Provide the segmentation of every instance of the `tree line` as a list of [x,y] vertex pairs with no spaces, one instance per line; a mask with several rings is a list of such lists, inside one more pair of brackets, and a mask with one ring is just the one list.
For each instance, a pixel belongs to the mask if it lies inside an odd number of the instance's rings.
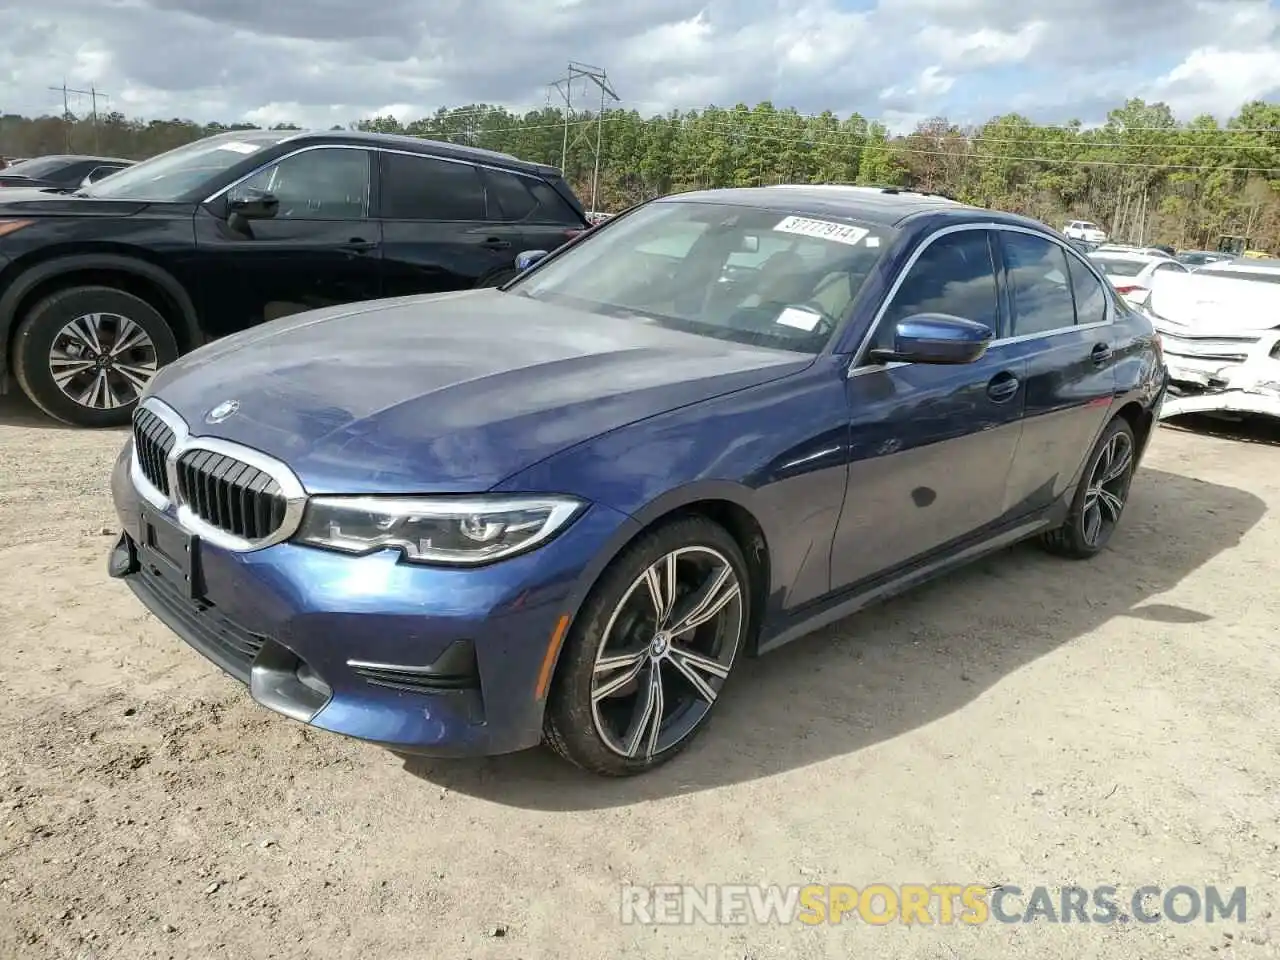
[[[407,125],[389,116],[351,122],[353,129],[405,134],[474,145],[562,167],[586,204],[611,212],[652,197],[688,189],[798,182],[854,183],[909,187],[943,194],[967,202],[1026,214],[1059,226],[1067,219],[1087,219],[1101,224],[1119,241],[1172,244],[1181,248],[1215,247],[1221,235],[1245,236],[1252,246],[1280,255],[1280,103],[1249,102],[1224,124],[1207,115],[1180,123],[1166,104],[1133,99],[1110,112],[1104,125],[1086,129],[1078,122],[1045,126],[1013,112],[977,125],[960,125],[941,117],[925,121],[907,135],[893,135],[883,124],[857,114],[842,118],[828,111],[812,116],[766,102],[644,116],[633,110],[565,113],[556,107],[519,114],[487,103],[442,109]],[[253,127],[248,124],[197,123],[182,119],[142,121],[111,113],[96,118],[79,116],[0,116],[0,155],[30,157],[63,151],[142,159],[210,134]]]

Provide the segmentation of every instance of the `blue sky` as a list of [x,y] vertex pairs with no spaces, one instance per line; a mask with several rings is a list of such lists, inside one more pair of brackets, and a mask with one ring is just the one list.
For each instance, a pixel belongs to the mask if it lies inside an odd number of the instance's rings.
[[940,113],[963,123],[1014,109],[1042,122],[1097,121],[1131,95],[1168,102],[1184,120],[1204,111],[1225,117],[1250,98],[1280,99],[1280,7],[1275,0],[655,0],[381,0],[56,0],[8,0],[0,10],[0,111],[58,112],[61,98],[46,88],[61,82],[107,92],[109,106],[134,116],[331,124],[389,112],[409,120],[442,106],[484,101],[526,108],[546,104],[549,86],[572,58],[606,67],[625,105],[646,112],[766,99],[807,112],[856,110],[900,129]]

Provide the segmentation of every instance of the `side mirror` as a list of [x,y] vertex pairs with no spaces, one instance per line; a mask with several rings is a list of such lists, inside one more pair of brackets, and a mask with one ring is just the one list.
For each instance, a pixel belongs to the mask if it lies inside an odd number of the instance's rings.
[[541,260],[547,256],[549,251],[545,250],[527,250],[522,252],[516,257],[515,262],[516,269],[520,271],[524,271],[529,269]]
[[234,215],[246,220],[275,218],[279,209],[279,201],[274,195],[266,193],[230,199],[227,210],[230,215]]
[[895,330],[893,350],[878,349],[870,351],[869,358],[878,362],[907,362],[931,364],[963,364],[975,362],[984,355],[994,336],[993,331],[985,325],[959,317],[940,313],[925,313],[911,316],[899,322]]

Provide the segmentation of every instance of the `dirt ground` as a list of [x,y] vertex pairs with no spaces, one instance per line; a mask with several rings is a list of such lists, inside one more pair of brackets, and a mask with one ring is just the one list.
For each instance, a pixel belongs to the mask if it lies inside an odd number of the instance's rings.
[[[363,960],[754,958],[1140,958],[1280,955],[1280,700],[1280,600],[1275,589],[1280,528],[1280,448],[1264,438],[1160,427],[1111,550],[1089,564],[1063,562],[1021,546],[744,667],[713,725],[682,759],[646,777],[613,783],[578,774],[541,751],[488,761],[402,763],[386,752],[308,729],[255,706],[242,689],[154,621],[104,567],[115,526],[105,478],[124,434],[59,430],[20,403],[0,408],[0,958],[349,958]],[[625,926],[618,917],[622,883],[965,883],[1136,888],[1143,885],[1247,886],[1246,922],[945,926]]]

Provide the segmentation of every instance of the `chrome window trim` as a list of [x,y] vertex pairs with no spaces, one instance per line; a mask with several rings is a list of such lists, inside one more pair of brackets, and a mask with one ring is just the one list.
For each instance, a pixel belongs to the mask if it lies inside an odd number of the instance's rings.
[[[174,443],[166,458],[165,464],[170,490],[167,498],[147,480],[142,473],[135,446],[131,451],[130,478],[140,495],[159,510],[176,507],[177,522],[186,531],[228,551],[242,553],[260,550],[290,539],[300,526],[308,495],[300,480],[286,464],[257,450],[229,441],[192,434],[187,423],[175,410],[156,398],[150,396],[138,406],[159,417],[174,433]],[[182,499],[178,482],[178,462],[183,455],[196,451],[206,451],[233,458],[265,472],[279,485],[287,503],[282,525],[268,537],[250,540],[233,535],[209,524],[196,515]]]
[[202,203],[207,204],[216,200],[263,171],[278,163],[304,153],[322,149],[334,149],[357,150],[378,154],[385,153],[465,165],[507,173],[542,183],[546,182],[540,178],[527,172],[504,167],[491,163],[454,157],[447,157],[428,152],[417,152],[375,145],[342,143],[322,143],[306,145],[261,164],[251,171],[207,197]]
[[[1005,231],[1033,236],[1050,242],[1083,265],[1107,293],[1109,284],[1098,269],[1070,245],[1043,231],[1017,225],[986,221],[975,221],[942,227],[930,234],[917,246],[895,279],[853,355],[848,372],[849,379],[867,372],[891,369],[906,365],[905,360],[868,366],[861,365],[865,355],[884,317],[909,273],[925,250],[940,238],[965,231]],[[996,346],[1056,336],[1070,332],[1113,325],[1115,317],[1115,308],[1112,297],[1106,296],[1106,319],[1086,324],[1079,324],[1029,334],[993,339],[989,346]]]

